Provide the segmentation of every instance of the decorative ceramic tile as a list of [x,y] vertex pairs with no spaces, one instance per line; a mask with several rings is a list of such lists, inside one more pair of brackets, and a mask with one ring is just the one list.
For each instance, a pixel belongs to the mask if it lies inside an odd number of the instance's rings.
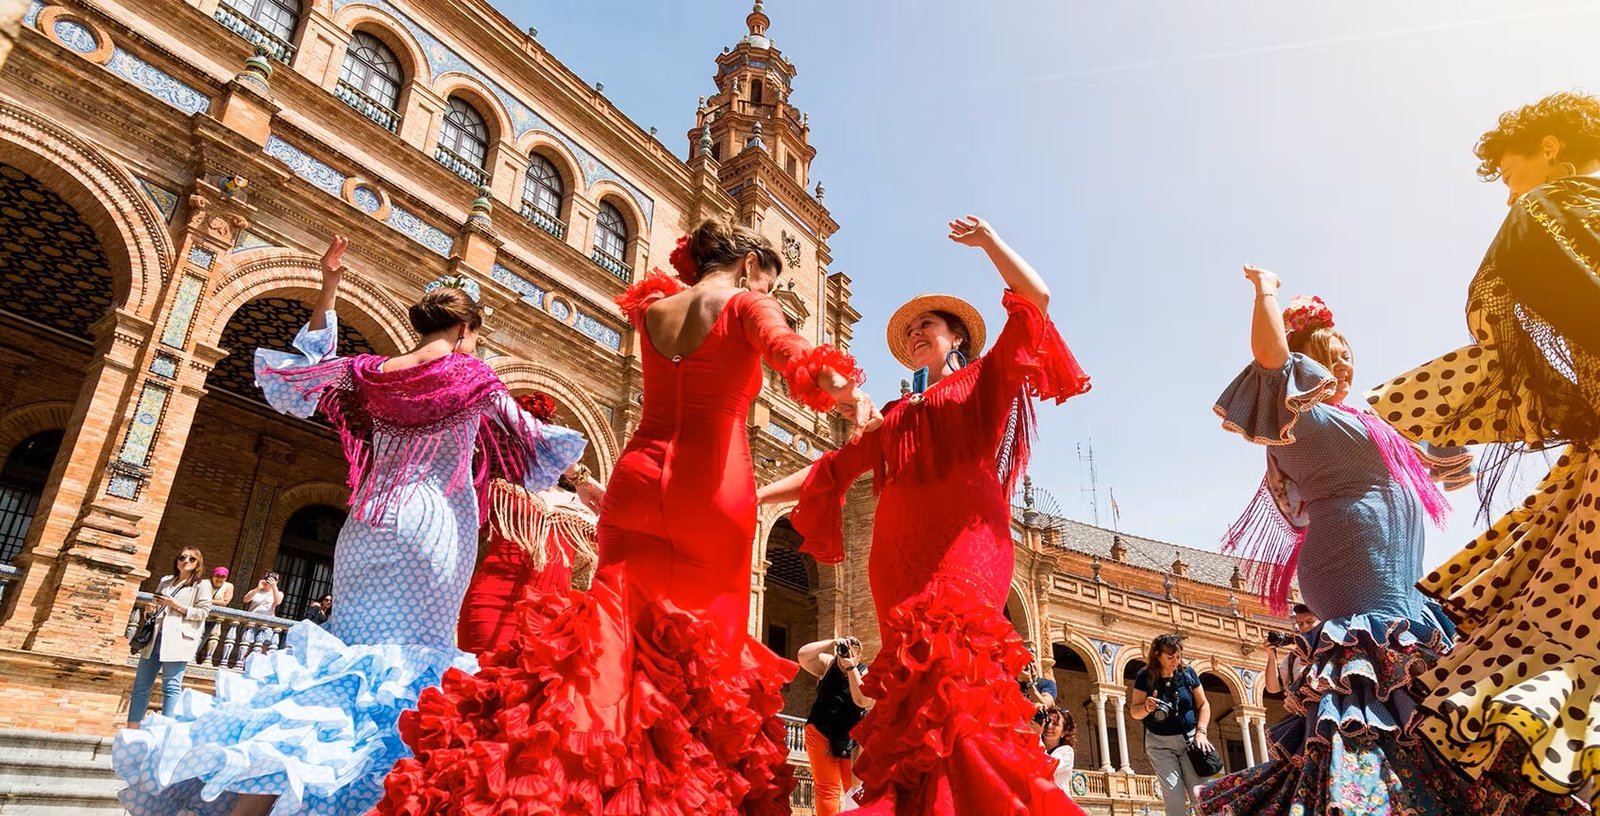
[[108,485],[107,493],[112,496],[132,500],[137,499],[141,482],[137,477],[117,475],[112,477]]
[[805,439],[801,438],[794,443],[795,449],[803,455],[809,454],[811,448],[809,443]]
[[775,423],[769,423],[765,430],[770,435],[778,439],[788,445],[793,445],[796,435],[791,431]]
[[252,249],[277,246],[265,239],[247,230],[241,230],[236,237],[232,252],[239,252]]
[[1256,703],[1256,693],[1255,682],[1258,676],[1257,672],[1250,669],[1237,667],[1233,667],[1234,671],[1239,677],[1246,691],[1246,694],[1249,699],[1244,702],[1251,704]]
[[580,312],[575,322],[575,326],[579,331],[603,345],[614,350],[620,350],[622,335],[589,315]]
[[170,222],[177,208],[179,198],[176,194],[161,188],[144,179],[137,179],[138,184],[156,206],[166,220]]
[[423,221],[416,215],[398,206],[391,206],[390,214],[385,222],[425,247],[442,256],[449,257],[454,241],[449,234]]
[[180,285],[170,318],[161,338],[162,345],[179,349],[184,347],[200,295],[206,281],[198,277],[186,275]]
[[211,269],[216,256],[210,251],[200,247],[192,247],[188,256],[188,260],[192,263],[204,269]]
[[271,135],[265,149],[266,154],[282,161],[297,175],[305,179],[324,191],[335,196],[341,196],[346,177],[327,164],[322,162],[277,136]]
[[38,16],[45,6],[40,0],[33,0],[23,18],[23,25],[31,28],[36,26]]
[[1111,671],[1115,663],[1115,661],[1123,646],[1119,644],[1090,639],[1100,656],[1103,664],[1107,672]]
[[[577,156],[589,186],[602,179],[612,180],[625,188],[634,198],[644,215],[647,228],[653,217],[653,199],[595,157],[585,148],[560,131],[534,110],[457,54],[408,16],[400,12],[386,0],[368,0],[365,4],[383,9],[414,35],[421,45],[427,60],[430,76],[435,79],[446,73],[459,73],[482,82],[500,100],[511,120],[518,139],[532,131],[543,132],[563,143]],[[357,0],[335,0],[335,9]]]
[[523,296],[523,300],[542,310],[547,291],[533,282],[527,280],[503,265],[496,263],[491,270],[491,279],[517,292]]
[[560,298],[552,298],[549,303],[549,313],[553,316],[562,321],[566,321],[571,314],[571,308],[565,300]]
[[151,372],[159,376],[170,379],[175,378],[177,373],[178,363],[177,358],[164,354],[157,354],[150,367]]
[[111,72],[133,83],[152,95],[189,114],[205,111],[209,109],[211,101],[209,97],[118,47],[114,49],[110,60],[106,66]]
[[53,26],[56,37],[68,48],[79,53],[86,54],[94,52],[100,45],[94,33],[82,24],[70,19],[58,19]]
[[152,383],[145,383],[118,460],[132,465],[143,466],[147,460],[157,431],[169,390]]
[[381,200],[375,192],[366,186],[356,186],[352,192],[353,203],[364,212],[371,214],[377,212],[382,206]]

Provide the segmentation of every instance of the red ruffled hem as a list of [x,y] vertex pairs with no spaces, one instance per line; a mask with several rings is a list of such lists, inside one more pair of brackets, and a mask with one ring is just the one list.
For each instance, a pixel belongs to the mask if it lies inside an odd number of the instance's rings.
[[814,347],[792,359],[781,374],[789,385],[791,398],[811,409],[825,413],[835,407],[834,399],[815,382],[824,369],[831,369],[857,386],[865,382],[865,376],[851,355],[831,345],[826,344]]
[[864,782],[863,813],[950,815],[978,813],[1008,816],[1079,814],[1083,812],[1052,782],[1055,762],[1040,749],[1037,737],[1025,727],[1035,709],[1022,695],[1016,678],[1030,657],[1021,638],[999,612],[959,583],[936,580],[927,590],[896,607],[882,625],[885,643],[863,681],[864,691],[878,702],[852,733],[862,746],[855,772]]
[[614,302],[630,321],[642,316],[643,311],[657,300],[680,292],[689,287],[680,279],[666,274],[658,269],[654,269],[639,282],[630,286],[621,294],[614,298]]
[[1015,364],[1025,371],[1028,393],[1036,399],[1051,400],[1057,404],[1091,389],[1090,378],[1078,363],[1053,322],[1032,302],[1007,289],[1001,303],[1013,320],[1020,319],[1026,340],[1020,345],[1015,357]]
[[481,816],[499,814],[698,816],[702,814],[787,814],[794,781],[781,719],[782,687],[798,669],[748,638],[739,654],[728,653],[712,624],[661,601],[641,611],[628,626],[617,573],[604,573],[589,593],[530,594],[522,599],[518,632],[512,647],[483,655],[478,675],[449,671],[440,687],[424,693],[415,711],[401,715],[401,737],[416,755],[397,764],[385,781],[385,795],[375,812],[381,814]]

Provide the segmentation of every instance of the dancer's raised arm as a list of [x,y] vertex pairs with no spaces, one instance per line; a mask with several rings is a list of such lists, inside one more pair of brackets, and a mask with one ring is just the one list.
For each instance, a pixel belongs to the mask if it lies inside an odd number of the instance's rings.
[[338,287],[347,268],[343,264],[342,259],[350,241],[342,234],[334,234],[321,261],[322,278],[323,282],[321,291],[315,305],[308,325],[310,330],[318,331],[327,327],[325,316],[327,312],[335,310]]
[[1282,307],[1278,301],[1277,293],[1282,283],[1275,273],[1246,264],[1243,275],[1254,285],[1256,293],[1252,319],[1251,348],[1255,361],[1264,368],[1273,369],[1281,368],[1287,361],[1290,355],[1282,314]]
[[1001,239],[995,231],[985,220],[973,215],[968,215],[963,218],[949,222],[949,238],[958,243],[979,248],[985,251],[1008,287],[1020,296],[1030,301],[1042,312],[1048,312],[1050,292],[1043,280],[1027,261]]

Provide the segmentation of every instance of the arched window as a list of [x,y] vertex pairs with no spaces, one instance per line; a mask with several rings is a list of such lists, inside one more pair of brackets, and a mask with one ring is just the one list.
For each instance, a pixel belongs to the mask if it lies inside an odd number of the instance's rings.
[[309,505],[293,513],[286,523],[280,542],[274,569],[280,575],[279,586],[285,597],[276,613],[278,617],[290,620],[299,620],[303,618],[311,602],[331,592],[335,543],[347,515],[344,511],[325,505]]
[[0,563],[11,563],[21,552],[49,474],[64,435],[63,430],[48,430],[30,436],[19,443],[12,449],[0,470]]
[[631,270],[624,259],[629,238],[627,224],[620,211],[610,202],[602,201],[598,209],[592,257],[598,264],[625,280],[631,280]]
[[356,32],[348,46],[341,70],[341,75],[337,88],[338,96],[349,105],[391,131],[397,130],[399,119],[398,111],[402,74],[399,62],[393,51],[374,35],[366,32]]
[[559,238],[564,236],[565,226],[559,218],[564,194],[564,184],[554,164],[543,156],[535,153],[530,155],[530,162],[526,175],[522,198],[522,214],[527,218]]
[[294,35],[298,25],[301,8],[300,0],[223,0],[214,17],[237,34],[252,42],[265,45],[274,52],[272,56],[287,63],[292,57]]
[[459,97],[452,96],[449,100],[440,134],[436,159],[463,178],[474,184],[483,184],[487,178],[485,170],[489,141],[489,130],[485,119],[472,105]]

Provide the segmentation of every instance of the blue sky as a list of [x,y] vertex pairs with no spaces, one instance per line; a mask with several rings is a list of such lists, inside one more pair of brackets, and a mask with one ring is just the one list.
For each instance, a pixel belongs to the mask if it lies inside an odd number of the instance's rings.
[[[997,322],[999,281],[978,252],[945,241],[943,222],[967,211],[984,216],[1041,271],[1054,289],[1053,315],[1096,383],[1093,392],[1041,413],[1041,439],[1032,469],[1036,484],[1053,492],[1067,516],[1090,518],[1076,447],[1092,438],[1101,489],[1101,522],[1111,524],[1104,490],[1114,487],[1124,531],[1211,549],[1260,481],[1264,452],[1221,431],[1209,406],[1246,361],[1250,292],[1238,269],[1246,261],[1278,271],[1289,293],[1321,294],[1355,348],[1358,386],[1365,388],[1465,343],[1464,288],[1506,210],[1504,187],[1477,181],[1470,147],[1500,112],[1560,89],[1600,90],[1593,45],[1600,33],[1600,3],[1448,0],[1319,4],[1268,2],[1092,2],[904,0],[772,0],[770,35],[799,69],[792,102],[811,113],[816,178],[843,230],[832,240],[833,270],[849,274],[862,317],[854,347],[880,400],[893,396],[903,375],[880,340],[888,313],[913,293],[938,290],[968,297]],[[667,3],[496,0],[497,5],[588,81],[603,81],[608,97],[682,156],[697,97],[712,92],[713,56],[742,36],[749,3],[725,0]],[[1455,493],[1455,523],[1430,535],[1427,564],[1437,564],[1473,536],[1474,496]]]

